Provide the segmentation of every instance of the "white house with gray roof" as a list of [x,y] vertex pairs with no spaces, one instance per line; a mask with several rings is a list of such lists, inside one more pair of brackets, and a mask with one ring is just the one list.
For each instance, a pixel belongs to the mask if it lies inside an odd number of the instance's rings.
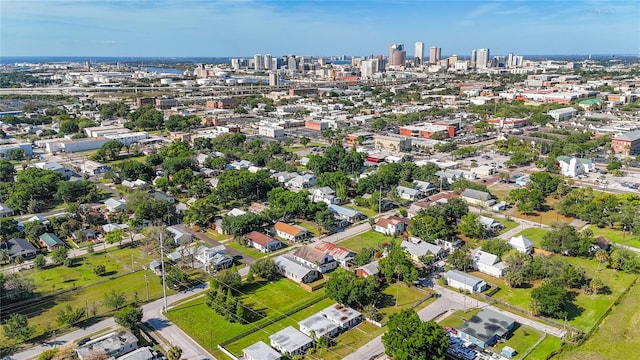
[[444,274],[444,277],[447,282],[447,285],[460,290],[472,292],[481,292],[485,290],[488,286],[486,282],[479,278],[457,270],[450,270]]
[[282,355],[262,341],[260,341],[242,350],[243,354],[242,359],[245,360],[278,360],[282,359]]
[[312,346],[313,340],[309,337],[291,326],[289,326],[284,329],[277,332],[269,337],[271,346],[282,353],[287,353],[291,356],[302,355],[306,352],[306,350]]
[[287,255],[282,255],[275,258],[274,261],[278,273],[298,283],[309,283],[319,279],[323,275],[317,270],[309,267],[297,261],[293,258]]
[[492,206],[495,202],[490,193],[486,192],[467,188],[462,192],[461,197],[468,203],[473,205],[486,206]]
[[474,269],[475,269],[481,272],[498,278],[502,277],[507,266],[498,256],[478,249],[472,256]]

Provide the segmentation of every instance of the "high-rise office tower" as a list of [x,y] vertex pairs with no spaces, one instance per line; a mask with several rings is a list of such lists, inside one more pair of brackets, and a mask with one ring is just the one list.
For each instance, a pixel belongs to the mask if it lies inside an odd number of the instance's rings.
[[371,78],[373,74],[377,71],[377,60],[375,59],[367,59],[369,60],[365,60],[361,61],[360,67],[361,71],[361,77],[362,79],[366,79]]
[[414,48],[414,59],[418,65],[422,65],[423,64],[424,54],[424,43],[422,42],[416,42]]
[[264,68],[265,70],[269,70],[273,69],[272,66],[272,55],[268,54],[265,54],[263,58],[264,64]]
[[470,63],[471,67],[475,67],[476,62],[477,58],[477,50],[475,49],[473,49],[471,53]]
[[449,67],[455,67],[456,64],[458,60],[458,56],[455,54],[454,54],[449,57],[449,63],[448,61]]
[[490,64],[489,59],[490,53],[489,49],[485,48],[483,49],[477,49],[476,54],[476,68],[485,68],[489,67]]
[[514,64],[514,60],[512,51],[511,53],[510,51],[507,57],[507,60],[505,64],[505,68],[510,68],[515,67]]
[[262,71],[264,68],[263,58],[261,54],[255,54],[254,57],[254,67],[255,71]]
[[404,66],[406,58],[406,52],[403,44],[391,44],[389,48],[389,66]]
[[436,64],[440,61],[441,57],[441,48],[435,46],[431,46],[433,47],[430,47],[429,60],[430,64]]
[[279,85],[279,80],[278,73],[275,71],[269,73],[269,86],[275,86]]
[[290,71],[292,71],[297,72],[298,68],[298,61],[295,55],[289,55],[287,58],[287,66]]

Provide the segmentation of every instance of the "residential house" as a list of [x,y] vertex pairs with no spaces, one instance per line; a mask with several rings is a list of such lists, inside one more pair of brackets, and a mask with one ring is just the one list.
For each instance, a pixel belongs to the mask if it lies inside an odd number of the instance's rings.
[[319,314],[325,317],[338,326],[343,331],[347,330],[357,325],[361,322],[363,318],[361,313],[347,306],[339,304],[335,304],[320,311]]
[[162,265],[159,261],[155,260],[154,260],[149,263],[149,269],[154,273],[157,275],[161,275],[162,273]]
[[427,182],[418,180],[414,180],[413,183],[415,185],[415,189],[421,191],[425,196],[435,192],[437,190],[434,185],[430,182]]
[[286,186],[296,189],[306,189],[315,186],[317,182],[317,177],[312,174],[305,174],[303,175],[299,175],[289,180],[286,184]]
[[37,254],[37,250],[30,242],[25,239],[21,238],[13,238],[4,243],[0,243],[0,249],[8,250],[9,260],[13,262],[16,258],[20,257],[24,260],[33,259]]
[[533,247],[533,243],[528,239],[522,235],[519,235],[519,236],[511,238],[508,243],[511,247],[517,250],[522,253],[526,254],[530,254],[534,251]]
[[247,170],[251,167],[255,166],[254,165],[253,163],[247,160],[241,160],[239,161],[234,161],[229,164],[226,165],[226,169],[229,170],[235,169],[236,170],[246,169]]
[[3,203],[0,203],[0,218],[2,218],[9,217],[14,215],[14,210]]
[[111,212],[123,211],[126,207],[126,200],[124,199],[117,199],[112,197],[104,201],[105,205],[105,206],[108,211]]
[[461,195],[462,198],[468,203],[474,205],[485,206],[489,207],[495,203],[495,201],[492,197],[492,195],[486,192],[481,191],[472,189],[465,189]]
[[590,159],[579,158],[566,156],[558,156],[557,159],[560,169],[560,173],[565,176],[572,177],[576,177],[582,174],[593,172],[595,168],[594,162]]
[[494,345],[501,339],[506,338],[508,333],[515,329],[516,323],[513,319],[496,311],[489,309],[484,309],[477,314],[473,316],[456,329],[458,333],[458,338],[476,345],[481,348]]
[[298,283],[310,283],[322,277],[322,274],[317,270],[304,265],[298,262],[293,258],[287,255],[283,255],[275,258],[274,261],[277,270],[279,274]]
[[327,318],[320,314],[314,314],[298,322],[299,329],[302,333],[315,339],[316,339],[322,336],[333,338],[340,332],[339,326]]
[[66,247],[66,244],[55,235],[56,234],[50,233],[45,233],[39,236],[40,244],[43,246],[49,251],[51,251],[57,248]]
[[481,272],[498,278],[502,277],[507,266],[504,262],[502,262],[498,256],[478,249],[473,255],[473,268]]
[[338,264],[332,256],[324,252],[313,247],[313,245],[308,245],[298,248],[293,254],[293,258],[298,262],[308,267],[316,270],[322,273],[326,273],[337,268]]
[[299,174],[295,172],[288,172],[285,171],[281,172],[277,172],[271,175],[272,178],[276,179],[279,183],[284,184],[296,177],[300,175]]
[[145,189],[149,187],[149,184],[145,181],[140,179],[134,180],[136,181],[123,180],[121,184],[122,185],[131,189]]
[[119,357],[115,358],[115,360],[161,360],[165,359],[162,353],[157,350],[153,350],[151,347],[147,346],[138,349],[126,354]]
[[219,246],[208,248],[210,247],[201,246],[197,248],[195,259],[204,265],[207,271],[213,270],[217,270],[229,268],[233,265],[233,258],[225,253],[225,245],[219,245]]
[[407,211],[409,220],[415,216],[421,211],[427,208],[430,204],[427,200],[423,200],[411,204]]
[[377,260],[356,268],[355,271],[357,276],[360,277],[377,276],[379,273],[378,262]]
[[396,186],[396,191],[399,197],[403,199],[411,201],[415,201],[424,197],[422,191],[403,186]]
[[121,330],[116,332],[112,332],[92,340],[79,347],[75,350],[80,360],[84,360],[93,359],[98,357],[103,358],[114,357],[118,357],[137,349],[138,347],[138,339],[130,330]]
[[287,240],[297,242],[309,237],[309,233],[308,230],[303,228],[299,226],[290,225],[283,222],[277,222],[274,226],[277,236],[278,236]]
[[314,248],[325,253],[329,255],[338,262],[339,266],[349,269],[351,266],[356,253],[344,247],[337,245],[333,243],[324,241],[320,241],[313,244],[312,245]]
[[35,215],[22,222],[25,223],[36,221],[40,222],[44,225],[48,225],[50,222],[47,218],[41,215]]
[[249,212],[259,215],[261,214],[269,208],[267,205],[259,203],[256,202],[251,204],[248,209]]
[[277,250],[281,247],[282,243],[274,238],[266,234],[257,231],[253,231],[245,235],[249,246],[254,248],[264,253]]
[[438,239],[434,242],[443,248],[448,251],[453,251],[462,247],[465,243],[460,239],[456,237],[454,237],[450,239]]
[[438,246],[421,240],[415,237],[410,237],[408,242],[406,239],[401,242],[400,246],[407,251],[410,255],[413,261],[418,263],[422,263],[421,259],[425,256],[432,255],[434,259],[439,260],[445,258],[447,254],[445,250]]
[[408,221],[400,217],[396,216],[389,216],[385,218],[377,218],[373,228],[374,231],[382,233],[386,235],[393,236],[398,236],[405,232],[408,227]]
[[338,218],[346,221],[352,223],[356,222],[364,218],[363,214],[359,211],[338,205],[334,204],[330,204],[328,207],[331,212]]
[[478,220],[485,230],[494,233],[499,231],[505,227],[500,223],[494,219],[480,215],[478,218]]
[[329,187],[323,187],[311,189],[310,197],[313,202],[323,202],[328,205],[335,204],[340,204],[340,199],[335,195],[335,191]]
[[239,216],[247,214],[247,212],[241,209],[236,208],[232,208],[226,215],[229,216]]
[[262,341],[260,341],[242,350],[243,352],[242,360],[282,360],[282,355]]
[[271,346],[283,354],[286,353],[290,356],[302,355],[313,345],[313,340],[309,337],[291,326],[288,327],[275,333],[269,337]]
[[612,242],[602,236],[597,236],[595,239],[597,248],[596,250],[597,252],[597,249],[600,249],[608,251],[610,250],[612,243]]
[[150,193],[155,200],[168,202],[173,204],[176,201],[175,198],[163,192],[156,190],[155,190],[150,192]]
[[446,281],[448,286],[465,291],[474,292],[481,292],[487,289],[488,285],[481,279],[463,272],[456,270],[448,270],[444,275]]
[[176,245],[185,244],[190,243],[192,239],[192,235],[187,231],[174,226],[170,226],[166,227],[166,229],[168,233],[169,232],[173,239]]
[[119,224],[113,223],[109,223],[101,226],[104,233],[109,233],[115,230],[119,230],[120,229],[124,230],[128,229],[128,225],[126,224]]

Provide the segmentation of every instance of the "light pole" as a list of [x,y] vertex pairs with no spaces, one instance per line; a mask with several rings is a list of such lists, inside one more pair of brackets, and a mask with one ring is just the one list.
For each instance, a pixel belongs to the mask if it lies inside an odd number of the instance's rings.
[[163,292],[163,296],[164,302],[163,311],[167,312],[167,308],[166,285],[166,281],[165,270],[164,261],[163,240],[163,234],[164,230],[163,228],[160,234],[160,240],[161,260],[162,282]]

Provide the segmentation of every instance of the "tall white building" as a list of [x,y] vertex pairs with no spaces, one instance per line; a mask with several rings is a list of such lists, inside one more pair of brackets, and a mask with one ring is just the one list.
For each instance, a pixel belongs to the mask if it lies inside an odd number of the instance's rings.
[[475,67],[476,62],[477,58],[477,50],[475,49],[473,49],[471,53],[470,63],[471,67]]
[[255,54],[254,57],[254,67],[255,71],[262,71],[264,68],[263,58],[261,54]]
[[490,53],[489,49],[483,48],[485,49],[477,49],[476,54],[476,68],[480,69],[489,67],[489,58]]
[[431,46],[433,47],[430,47],[429,60],[430,64],[437,64],[441,59],[441,48],[435,46]]
[[361,61],[361,78],[363,79],[367,79],[372,77],[374,73],[376,73],[378,65],[377,60],[378,59],[370,59],[366,60]]
[[272,59],[273,61],[272,55],[268,54],[265,54],[263,58],[264,64],[264,69],[267,70],[271,70],[273,69],[272,65],[273,63]]
[[414,59],[417,59],[417,64],[423,65],[424,55],[424,43],[422,42],[416,42],[414,48]]

